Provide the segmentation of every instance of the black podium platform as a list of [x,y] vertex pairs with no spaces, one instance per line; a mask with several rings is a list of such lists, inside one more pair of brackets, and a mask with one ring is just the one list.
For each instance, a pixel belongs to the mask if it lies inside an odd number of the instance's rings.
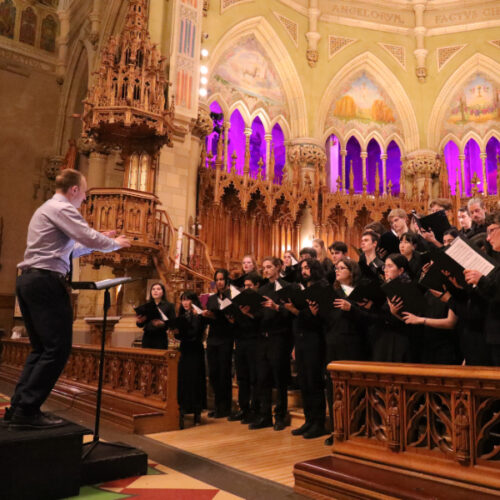
[[69,422],[64,426],[52,429],[36,430],[10,430],[5,427],[0,427],[0,498],[8,500],[42,500],[63,498],[78,495],[81,483],[82,465],[82,454],[83,436],[92,433],[88,428]]

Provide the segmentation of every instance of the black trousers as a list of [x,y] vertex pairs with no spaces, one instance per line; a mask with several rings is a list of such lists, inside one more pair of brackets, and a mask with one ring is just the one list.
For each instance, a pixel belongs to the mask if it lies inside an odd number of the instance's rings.
[[72,327],[73,315],[69,295],[63,280],[54,275],[34,273],[21,275],[17,278],[16,291],[20,307],[30,340],[32,350],[27,359],[11,400],[12,406],[20,409],[26,414],[32,414],[37,413],[51,391],[64,368],[71,351],[72,341]]
[[256,392],[257,382],[257,362],[256,358],[257,346],[257,339],[251,338],[246,339],[237,339],[235,351],[235,364],[238,387],[238,401],[240,409],[244,412],[251,410],[256,410],[257,406],[257,396]]
[[289,378],[290,365],[289,350],[289,341],[286,335],[282,334],[267,336],[261,336],[258,341],[257,350],[257,378],[259,401],[261,406],[259,414],[264,418],[271,418],[272,414],[272,395],[273,383],[277,391],[276,412],[276,418],[284,418],[287,413],[287,389]]
[[215,405],[216,411],[223,413],[230,412],[232,403],[232,359],[233,343],[226,342],[218,345],[207,345],[207,357],[209,377],[210,384],[214,393]]
[[325,349],[323,336],[319,333],[315,332],[299,332],[294,334],[295,342],[295,356],[298,380],[302,398],[305,418],[306,422],[324,425],[326,412],[324,387],[325,388],[324,372],[325,360]]

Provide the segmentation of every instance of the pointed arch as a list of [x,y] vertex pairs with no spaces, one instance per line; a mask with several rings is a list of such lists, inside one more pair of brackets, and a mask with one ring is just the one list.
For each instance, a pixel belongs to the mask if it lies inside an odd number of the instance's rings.
[[216,66],[225,50],[232,46],[245,36],[253,35],[265,50],[271,61],[280,79],[287,102],[288,109],[290,114],[290,129],[293,136],[298,137],[308,136],[307,112],[304,92],[296,69],[285,46],[268,21],[262,15],[244,21],[232,27],[219,41],[213,51],[210,60],[209,73]]
[[271,131],[277,123],[280,126],[284,136],[285,140],[290,140],[292,136],[291,135],[291,131],[288,122],[283,115],[279,114],[281,115],[275,116],[271,122]]
[[381,134],[377,131],[372,131],[366,138],[365,140],[367,148],[372,138],[378,144],[382,152],[384,148],[385,142]]
[[444,140],[441,140],[443,123],[450,105],[455,96],[457,90],[467,83],[467,80],[476,73],[480,72],[485,74],[500,85],[500,63],[491,58],[480,53],[476,53],[463,63],[448,79],[443,86],[435,102],[429,119],[428,136],[428,144],[430,148],[436,148],[438,144],[443,144]]
[[319,107],[320,111],[316,123],[317,135],[321,135],[324,130],[329,110],[332,103],[342,83],[354,74],[363,71],[373,78],[383,88],[390,91],[390,95],[399,117],[402,125],[405,148],[406,151],[412,151],[418,149],[420,144],[420,140],[418,126],[416,116],[412,104],[401,83],[391,70],[379,59],[375,55],[370,52],[366,52],[356,57],[350,61],[333,77],[324,93]]
[[347,144],[352,137],[354,137],[358,142],[361,148],[361,151],[365,151],[367,146],[368,141],[365,140],[357,129],[352,129],[347,133],[345,135],[345,142],[346,146]]
[[451,133],[448,133],[440,142],[438,148],[439,151],[442,151],[445,147],[450,141],[454,143],[459,149],[461,148],[461,144],[460,139],[456,137],[457,136]]
[[221,94],[217,93],[210,96],[208,100],[208,105],[210,106],[213,102],[217,102],[220,107],[221,108],[224,115],[224,117],[226,117],[230,115],[229,107],[223,96]]
[[259,117],[264,127],[265,133],[267,134],[271,133],[272,126],[271,125],[271,120],[268,114],[265,110],[261,108],[258,108],[252,112],[250,119],[252,124],[256,117]]

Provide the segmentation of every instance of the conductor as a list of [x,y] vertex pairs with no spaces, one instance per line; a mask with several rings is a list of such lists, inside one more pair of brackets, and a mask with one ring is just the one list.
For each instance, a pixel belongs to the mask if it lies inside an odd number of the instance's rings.
[[131,245],[124,235],[113,238],[114,232],[102,234],[89,227],[78,210],[85,199],[87,186],[86,179],[78,170],[66,169],[55,179],[56,189],[55,195],[36,210],[28,226],[27,245],[23,260],[17,267],[22,271],[16,282],[16,292],[31,344],[32,350],[28,356],[11,401],[11,406],[4,415],[5,423],[9,422],[9,428],[15,429],[56,427],[65,424],[61,418],[41,412],[41,406],[47,398],[64,368],[70,353],[72,344],[72,309],[66,282],[70,269],[70,258],[85,255],[95,250],[111,252]]

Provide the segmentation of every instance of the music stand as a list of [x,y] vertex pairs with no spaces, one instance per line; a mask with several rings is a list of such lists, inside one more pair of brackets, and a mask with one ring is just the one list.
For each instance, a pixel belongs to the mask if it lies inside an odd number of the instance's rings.
[[96,400],[96,410],[94,436],[92,441],[83,445],[84,447],[88,447],[84,452],[82,456],[84,461],[99,444],[106,446],[121,448],[133,448],[119,443],[100,442],[99,433],[101,405],[104,369],[105,347],[105,341],[107,321],[107,314],[111,304],[109,289],[113,287],[138,280],[130,277],[120,277],[122,278],[108,279],[95,282],[88,281],[74,282],[70,283],[73,289],[93,290],[104,290],[103,319],[99,369],[98,382]]

